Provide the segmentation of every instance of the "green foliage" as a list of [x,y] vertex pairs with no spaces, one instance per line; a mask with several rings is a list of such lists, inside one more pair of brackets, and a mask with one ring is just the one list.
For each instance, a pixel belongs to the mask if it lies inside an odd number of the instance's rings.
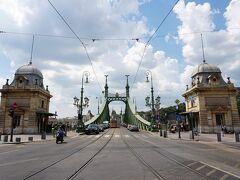
[[[160,110],[160,116],[161,118],[165,117],[165,115],[173,113],[177,112],[176,111],[176,106],[168,106],[170,107],[162,108]],[[178,113],[185,112],[186,108],[185,110],[185,103],[179,103],[178,106]]]

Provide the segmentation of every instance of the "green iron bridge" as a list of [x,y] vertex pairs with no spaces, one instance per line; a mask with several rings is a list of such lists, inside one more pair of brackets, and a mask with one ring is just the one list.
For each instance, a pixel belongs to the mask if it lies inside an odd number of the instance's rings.
[[124,102],[126,106],[125,111],[123,122],[129,124],[133,124],[138,126],[140,128],[138,129],[150,130],[151,126],[151,123],[148,121],[144,119],[139,115],[137,114],[135,106],[132,101],[129,94],[129,89],[130,87],[128,81],[128,76],[126,76],[127,78],[126,89],[126,93],[122,94],[117,94],[119,93],[113,94],[108,92],[107,75],[106,77],[106,81],[105,86],[104,97],[105,97],[103,102],[102,105],[99,110],[99,114],[95,116],[83,124],[86,126],[92,123],[96,123],[98,124],[103,122],[104,121],[110,121],[109,104],[114,101],[120,101]]

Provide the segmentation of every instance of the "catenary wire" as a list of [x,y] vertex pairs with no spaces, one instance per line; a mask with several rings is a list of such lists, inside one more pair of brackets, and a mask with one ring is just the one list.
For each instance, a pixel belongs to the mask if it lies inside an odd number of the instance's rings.
[[85,53],[92,67],[92,69],[93,71],[99,86],[102,92],[103,90],[100,84],[94,68],[93,65],[93,64],[90,57],[88,52],[87,49],[86,45],[84,43],[75,32],[68,23],[65,19],[56,8],[50,1],[51,0],[48,0],[48,1],[53,8],[61,18],[68,27],[70,30],[81,43],[85,51]]
[[141,57],[141,59],[138,66],[136,73],[134,77],[133,84],[132,86],[134,86],[135,82],[136,82],[136,78],[142,63],[143,59],[144,56],[146,51],[147,47],[152,39],[153,37],[157,32],[165,21],[172,11],[179,1],[180,0],[177,0],[169,11],[165,16],[157,28],[154,32],[150,37],[144,47],[143,53]]

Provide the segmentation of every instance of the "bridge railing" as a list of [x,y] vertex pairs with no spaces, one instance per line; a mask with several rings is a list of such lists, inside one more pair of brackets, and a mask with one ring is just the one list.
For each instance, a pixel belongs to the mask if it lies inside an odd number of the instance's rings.
[[141,129],[149,129],[149,128],[151,124],[151,123],[143,118],[138,114],[137,113],[135,107],[135,106],[132,102],[130,98],[128,98],[127,103],[128,103],[128,107],[130,112],[127,112],[133,114],[130,116],[129,117],[132,123],[133,122],[134,122],[138,124]]
[[84,123],[85,127],[86,126],[92,123],[96,123],[100,121],[99,118],[100,120],[101,116],[103,116],[106,105],[106,101],[104,100],[102,105],[100,106],[99,110],[99,114],[96,115],[89,120],[85,122]]

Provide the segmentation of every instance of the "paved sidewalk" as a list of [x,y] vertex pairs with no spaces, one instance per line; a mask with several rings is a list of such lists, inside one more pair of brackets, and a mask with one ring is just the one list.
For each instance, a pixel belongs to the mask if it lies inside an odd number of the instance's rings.
[[[198,136],[194,136],[194,139],[195,141],[208,142],[218,142],[217,135],[218,134],[199,134]],[[188,132],[180,132],[181,138],[179,138],[179,134],[178,132],[174,133],[168,132],[167,134],[167,138],[175,140],[177,139],[182,140],[187,140],[192,141],[193,139],[190,139],[190,135],[192,132],[190,131]],[[235,134],[221,134],[221,142],[231,142],[240,143],[235,141]],[[160,136],[160,134],[161,133],[157,132],[153,134]]]
[[[1,137],[0,146],[4,144],[15,144],[19,142],[16,142],[16,138],[21,138],[21,142],[19,143],[24,143],[40,141],[55,140],[55,137],[51,134],[46,134],[46,139],[41,139],[42,135],[40,134],[21,134],[17,135],[13,135],[13,142],[10,142],[10,135],[8,135],[8,142],[3,142],[4,138],[5,135],[1,135]],[[67,137],[73,137],[78,136],[78,133],[77,133],[73,131],[68,131],[67,133]],[[33,141],[29,141],[29,137],[32,137],[33,139]]]

